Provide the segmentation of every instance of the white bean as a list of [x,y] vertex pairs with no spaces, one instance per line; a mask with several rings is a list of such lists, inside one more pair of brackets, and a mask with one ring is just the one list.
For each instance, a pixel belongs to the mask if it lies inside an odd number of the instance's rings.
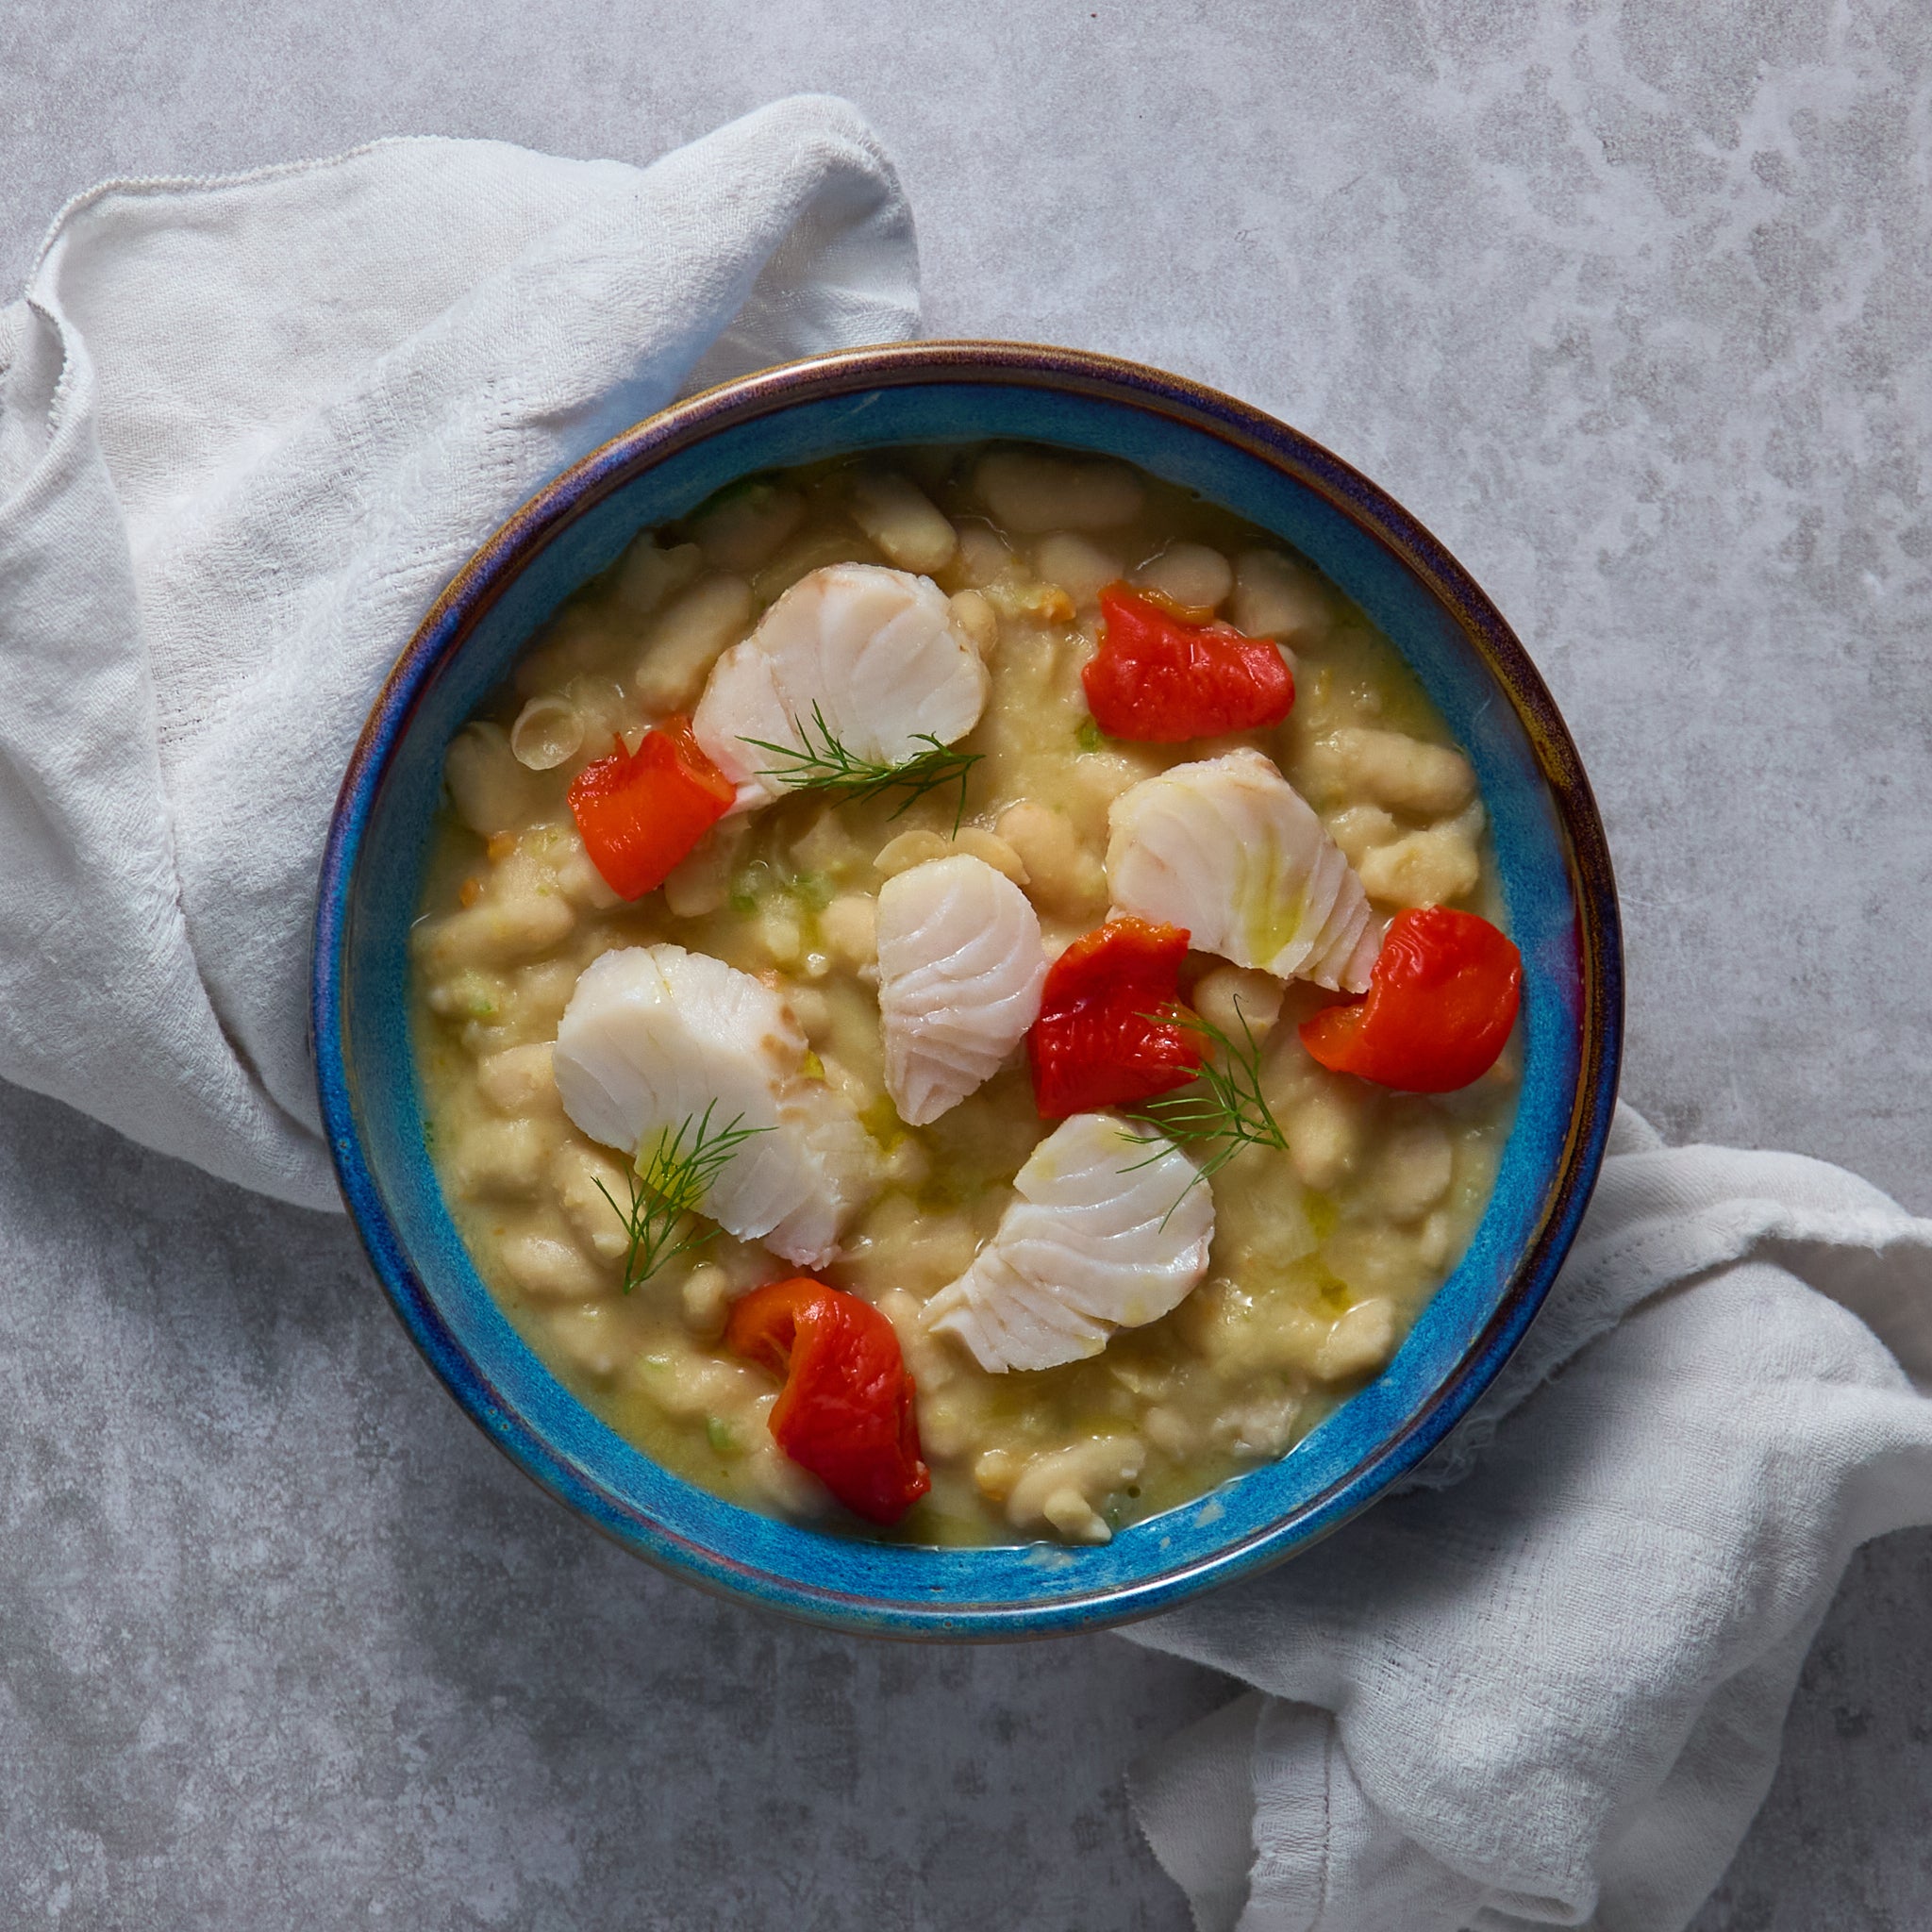
[[1441,1121],[1425,1115],[1401,1124],[1385,1138],[1376,1154],[1369,1184],[1375,1204],[1393,1220],[1404,1224],[1419,1219],[1437,1204],[1448,1191],[1453,1175],[1453,1152],[1448,1132]]
[[430,983],[425,997],[430,1010],[441,1018],[468,1022],[492,1021],[504,1011],[510,999],[509,982],[502,975],[466,968]]
[[697,699],[717,658],[749,629],[753,608],[751,588],[741,575],[712,575],[692,586],[665,609],[652,627],[633,678],[633,691],[647,710],[658,715],[689,709]]
[[1360,1106],[1331,1087],[1317,1088],[1295,1105],[1282,1123],[1289,1142],[1290,1159],[1297,1175],[1306,1186],[1323,1192],[1332,1191],[1352,1173],[1360,1156],[1365,1133]]
[[1450,904],[1474,891],[1480,880],[1480,859],[1474,844],[1453,830],[1436,828],[1414,832],[1365,854],[1357,870],[1371,898],[1406,908]]
[[559,1114],[561,1106],[553,1073],[551,1041],[541,1041],[507,1048],[480,1060],[475,1074],[479,1095],[496,1111],[509,1118]]
[[1208,618],[1228,595],[1234,585],[1234,572],[1224,556],[1205,544],[1180,541],[1141,565],[1135,575],[1135,584],[1160,592],[1201,621]]
[[1304,647],[1320,641],[1333,626],[1336,606],[1335,594],[1314,570],[1278,552],[1257,549],[1243,553],[1237,560],[1234,595],[1230,615],[1236,627],[1250,637],[1269,636]]
[[1397,1338],[1395,1309],[1388,1299],[1373,1298],[1355,1305],[1340,1317],[1317,1354],[1313,1369],[1320,1379],[1330,1383],[1351,1379],[1382,1367],[1392,1355]]
[[966,589],[953,594],[950,604],[954,622],[968,638],[982,658],[990,657],[999,641],[998,614],[991,601],[979,590]]
[[864,472],[853,481],[852,497],[855,521],[891,564],[908,571],[928,575],[941,569],[953,558],[958,543],[954,528],[918,487],[894,472]]
[[1192,1454],[1198,1446],[1198,1433],[1193,1424],[1180,1409],[1164,1405],[1156,1405],[1145,1411],[1141,1419],[1143,1432],[1154,1446],[1176,1461]]
[[428,973],[441,976],[470,967],[504,966],[547,952],[568,935],[576,921],[575,911],[561,894],[530,892],[505,899],[486,898],[472,908],[421,922],[410,935],[413,952]]
[[524,1024],[545,1040],[554,1039],[557,1024],[575,990],[580,965],[569,958],[539,960],[517,968],[510,976],[515,1010]]
[[560,693],[582,720],[583,742],[597,757],[608,755],[617,738],[638,726],[639,719],[621,684],[614,678],[606,675],[586,674],[573,677]]
[[1407,1301],[1420,1297],[1427,1282],[1428,1269],[1422,1257],[1420,1243],[1411,1231],[1370,1221],[1352,1221],[1340,1226],[1324,1244],[1324,1259],[1334,1274],[1358,1295]]
[[1137,475],[1124,464],[1103,460],[1075,460],[1020,451],[994,451],[982,458],[974,470],[974,488],[998,522],[1022,534],[1059,530],[1087,531],[1110,528],[1131,522],[1142,507],[1144,492]]
[[566,1357],[579,1371],[600,1381],[609,1380],[623,1365],[635,1345],[615,1318],[615,1311],[606,1305],[557,1309],[548,1317],[548,1335]]
[[746,1427],[750,1439],[746,1460],[747,1474],[768,1501],[784,1515],[809,1520],[824,1515],[831,1507],[833,1499],[824,1484],[779,1450],[769,1430],[769,1414],[777,1398],[772,1393],[754,1403]]
[[755,932],[757,941],[771,963],[780,967],[790,967],[799,963],[805,949],[803,925],[798,912],[788,895],[774,893],[766,898],[758,908]]
[[1100,591],[1124,575],[1120,557],[1087,537],[1060,531],[1043,538],[1034,551],[1034,567],[1041,578],[1064,590],[1076,607],[1091,609],[1096,606]]
[[604,877],[578,838],[573,850],[564,855],[557,863],[555,876],[556,888],[572,905],[584,911],[608,911],[623,903],[622,896]]
[[881,554],[858,532],[833,526],[809,527],[786,546],[753,578],[752,587],[756,603],[762,608],[775,601],[784,591],[812,571],[843,562],[878,563]]
[[562,1131],[561,1122],[540,1119],[486,1119],[473,1123],[456,1140],[443,1171],[452,1192],[466,1199],[525,1199],[536,1194],[551,1153]]
[[523,1231],[504,1237],[498,1251],[507,1273],[524,1294],[534,1300],[551,1302],[582,1302],[595,1299],[608,1291],[603,1274],[571,1242],[541,1232]]
[[979,827],[968,826],[957,833],[950,842],[952,852],[976,858],[1024,889],[1028,883],[1028,871],[1014,846],[1002,836]]
[[682,1287],[680,1298],[682,1318],[687,1330],[702,1342],[715,1343],[723,1334],[728,1318],[732,1288],[725,1271],[712,1263],[702,1263],[692,1269]]
[[1418,1232],[1418,1255],[1424,1265],[1433,1271],[1445,1268],[1451,1255],[1455,1237],[1455,1228],[1450,1214],[1444,1209],[1439,1208],[1427,1216]]
[[902,833],[890,840],[878,852],[874,862],[882,876],[891,877],[916,865],[945,857],[951,849],[950,840],[939,833],[922,828]]
[[526,697],[556,690],[608,655],[614,641],[602,612],[593,605],[573,599],[555,613],[515,666],[513,685],[520,695]]
[[534,697],[525,705],[509,733],[510,750],[519,762],[531,771],[547,771],[560,764],[578,751],[585,738],[585,722],[569,700],[555,694]]
[[1226,965],[1211,969],[1194,987],[1191,1002],[1196,1011],[1237,1043],[1242,1042],[1244,1029],[1258,1042],[1270,1035],[1278,1018],[1284,996],[1284,983],[1268,974]]
[[972,1447],[974,1437],[983,1426],[984,1419],[964,1387],[957,1383],[944,1393],[932,1393],[924,1377],[919,1379],[922,1397],[919,1407],[919,1427],[923,1449],[930,1458],[949,1461],[963,1455]]
[[708,563],[714,568],[747,574],[759,570],[800,525],[807,508],[802,496],[787,486],[762,481],[755,481],[736,487],[725,498],[692,520],[692,533]]
[[872,964],[877,958],[876,923],[876,901],[872,895],[848,892],[835,897],[821,913],[820,929],[825,945],[850,967],[858,968]]
[[1360,726],[1344,726],[1313,742],[1304,759],[1304,774],[1314,790],[1340,802],[1368,801],[1399,811],[1438,818],[1459,811],[1475,795],[1474,773],[1461,753],[1391,731]]
[[1015,852],[1025,869],[1027,889],[1036,903],[1051,915],[1070,919],[1089,918],[1106,907],[1107,882],[1100,859],[1080,842],[1069,817],[1054,808],[1029,799],[1010,807],[998,820],[998,835]]
[[1391,842],[1400,836],[1400,827],[1396,820],[1379,806],[1362,804],[1349,807],[1324,816],[1324,824],[1330,837],[1354,867],[1359,870],[1366,855],[1373,849]]
[[730,883],[752,823],[746,817],[719,820],[667,876],[663,888],[667,908],[677,918],[704,917],[722,908],[729,896]]
[[1289,1444],[1301,1405],[1299,1397],[1287,1391],[1252,1400],[1216,1418],[1214,1437],[1235,1455],[1255,1458],[1277,1457]]
[[1025,1528],[1047,1523],[1072,1540],[1098,1543],[1109,1541],[1111,1532],[1096,1507],[1110,1492],[1124,1488],[1137,1479],[1145,1461],[1145,1446],[1136,1436],[1123,1435],[1090,1438],[1056,1451],[1033,1457],[1013,1486],[1007,1503],[1008,1519],[1015,1527]]
[[703,567],[703,554],[694,542],[661,550],[652,536],[645,534],[633,541],[616,569],[614,586],[618,601],[636,616],[649,615],[667,597],[695,577]]
[[609,1156],[571,1141],[558,1147],[549,1167],[549,1184],[580,1243],[605,1263],[614,1263],[624,1257],[628,1245],[628,1229],[616,1205],[628,1199],[628,1184],[624,1168]]
[[444,758],[444,777],[458,815],[470,829],[486,839],[521,827],[537,816],[543,790],[541,782],[513,756],[507,732],[498,724],[478,722],[468,724],[452,740]]
[[974,1481],[980,1493],[989,1501],[1005,1502],[1024,1464],[1011,1451],[1002,1448],[991,1448],[983,1452],[975,1458],[973,1468]]
[[961,569],[971,586],[981,589],[993,584],[1012,570],[1015,560],[1005,541],[987,525],[969,520],[958,531],[958,553]]
[[735,1362],[702,1356],[677,1338],[667,1337],[662,1346],[641,1357],[633,1368],[636,1378],[666,1413],[678,1418],[741,1412],[771,1384],[762,1373]]

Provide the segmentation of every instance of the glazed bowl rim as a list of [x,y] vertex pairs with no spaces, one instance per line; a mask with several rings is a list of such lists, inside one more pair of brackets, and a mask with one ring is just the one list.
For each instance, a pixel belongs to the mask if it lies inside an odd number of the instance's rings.
[[[721,383],[625,428],[538,489],[471,557],[426,612],[377,694],[346,768],[329,827],[320,879],[311,984],[311,1037],[324,1124],[347,1209],[391,1304],[418,1350],[471,1419],[527,1476],[635,1554],[716,1592],[851,1631],[957,1641],[1078,1631],[1147,1615],[1301,1552],[1369,1506],[1425,1457],[1491,1386],[1546,1297],[1593,1190],[1613,1116],[1623,1034],[1621,926],[1606,835],[1575,747],[1540,674],[1499,611],[1445,546],[1388,493],[1333,453],[1264,411],[1187,378],[1095,352],[1008,341],[937,340],[872,346],[811,356]],[[421,695],[512,582],[565,527],[655,464],[724,429],[806,402],[930,383],[985,383],[1061,391],[1165,416],[1240,449],[1316,493],[1398,558],[1455,622],[1517,714],[1568,847],[1583,991],[1579,1060],[1561,1161],[1544,1183],[1541,1216],[1487,1321],[1425,1401],[1338,1482],[1235,1542],[1148,1575],[1029,1605],[889,1604],[815,1595],[761,1570],[740,1581],[726,1553],[691,1549],[667,1532],[649,1543],[623,1534],[591,1507],[545,1435],[497,1399],[487,1372],[458,1341],[412,1263],[366,1155],[346,1041],[345,959],[360,838]]]

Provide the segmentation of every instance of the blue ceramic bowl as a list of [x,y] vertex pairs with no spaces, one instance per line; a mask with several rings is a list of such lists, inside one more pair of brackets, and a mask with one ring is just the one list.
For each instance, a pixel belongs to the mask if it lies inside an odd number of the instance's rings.
[[[1604,832],[1573,743],[1538,674],[1497,611],[1445,549],[1376,486],[1291,428],[1229,398],[1165,374],[1074,351],[966,341],[867,349],[776,369],[704,394],[623,433],[539,491],[458,575],[413,637],[376,702],[342,784],[322,874],[313,980],[313,1028],[322,1108],[348,1208],[408,1332],[471,1418],[528,1474],[628,1548],[690,1579],[766,1607],[852,1630],[948,1639],[1063,1632],[1144,1615],[1292,1555],[1363,1507],[1430,1451],[1491,1382],[1541,1302],[1578,1224],[1599,1167],[1616,1091],[1623,1005],[1618,915]],[[1524,960],[1524,1091],[1492,1200],[1469,1250],[1385,1372],[1284,1457],[1094,1548],[937,1549],[866,1542],[758,1516],[684,1483],[625,1442],[567,1391],[501,1314],[464,1252],[427,1158],[408,1024],[408,944],[448,741],[549,614],[643,528],[677,517],[744,475],[873,446],[1014,438],[1123,458],[1236,510],[1311,558],[1394,641],[1474,761],[1491,816],[1510,924]]]

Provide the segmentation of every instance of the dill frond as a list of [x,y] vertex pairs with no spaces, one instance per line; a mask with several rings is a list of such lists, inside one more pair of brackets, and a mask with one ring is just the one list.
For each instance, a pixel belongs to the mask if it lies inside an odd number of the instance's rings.
[[[1181,1198],[1195,1185],[1210,1179],[1246,1145],[1264,1145],[1286,1151],[1287,1140],[1263,1093],[1260,1076],[1260,1050],[1237,998],[1234,1005],[1243,1036],[1240,1042],[1204,1017],[1181,1008],[1147,1017],[1197,1033],[1209,1044],[1196,1080],[1185,1088],[1151,1099],[1126,1110],[1129,1118],[1156,1128],[1177,1145],[1202,1148],[1207,1154]],[[1157,1153],[1123,1171],[1132,1173],[1163,1158]]]
[[698,1116],[689,1116],[674,1130],[661,1130],[646,1151],[642,1146],[628,1176],[629,1206],[620,1204],[600,1179],[592,1182],[625,1224],[628,1240],[622,1291],[627,1294],[672,1260],[715,1240],[717,1228],[696,1229],[690,1224],[717,1178],[743,1142],[772,1128],[741,1126],[741,1113],[722,1128],[712,1128],[715,1100]]
[[891,816],[901,816],[919,797],[957,785],[955,833],[963,820],[968,774],[982,754],[956,752],[931,733],[916,734],[914,741],[928,747],[897,765],[858,758],[837,737],[815,701],[809,724],[793,718],[798,742],[786,744],[748,738],[741,741],[779,761],[757,774],[796,791],[829,791],[861,803],[901,789],[908,793]]

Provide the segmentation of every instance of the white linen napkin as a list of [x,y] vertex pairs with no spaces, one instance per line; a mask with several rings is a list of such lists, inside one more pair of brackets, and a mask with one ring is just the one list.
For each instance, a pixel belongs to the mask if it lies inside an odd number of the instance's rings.
[[[0,1075],[72,1102],[142,1141],[286,1200],[337,1207],[311,1088],[304,1019],[314,874],[340,774],[374,691],[425,607],[479,540],[547,475],[686,388],[812,350],[916,332],[912,224],[888,161],[841,102],[802,98],[767,108],[646,169],[554,159],[490,142],[408,140],[227,182],[111,184],[77,200],[57,224],[23,302],[0,314]],[[1426,1932],[1557,1924],[1660,1932],[1683,1924],[1722,1870],[1767,1787],[1791,1684],[1853,1546],[1932,1514],[1932,1230],[1849,1174],[1794,1157],[1666,1148],[1626,1109],[1581,1241],[1517,1359],[1421,1480],[1295,1562],[1130,1633],[1257,1687],[1136,1769],[1134,1798],[1152,1842],[1208,1928]]]
[[889,162],[856,111],[839,100],[806,96],[771,106],[648,167],[562,160],[483,141],[404,140],[225,181],[112,182],[75,200],[56,224],[21,302],[0,313],[0,1076],[69,1102],[147,1144],[267,1193],[316,1208],[340,1208],[317,1114],[305,1029],[310,930],[322,841],[346,759],[376,688],[433,598],[477,543],[543,480],[683,390],[808,353],[916,333],[918,268],[910,216]]
[[1587,1924],[1597,1932],[1677,1932],[1718,1881],[1768,1789],[1798,1670],[1856,1545],[1891,1529],[1932,1522],[1932,1227],[1843,1170],[1796,1156],[1665,1146],[1639,1115],[1623,1108],[1595,1199],[1550,1300],[1496,1385],[1410,1486],[1280,1569],[1124,1634],[1221,1669],[1256,1688],[1136,1766],[1130,1790],[1155,1853],[1189,1893],[1201,1932],[1491,1932]]

